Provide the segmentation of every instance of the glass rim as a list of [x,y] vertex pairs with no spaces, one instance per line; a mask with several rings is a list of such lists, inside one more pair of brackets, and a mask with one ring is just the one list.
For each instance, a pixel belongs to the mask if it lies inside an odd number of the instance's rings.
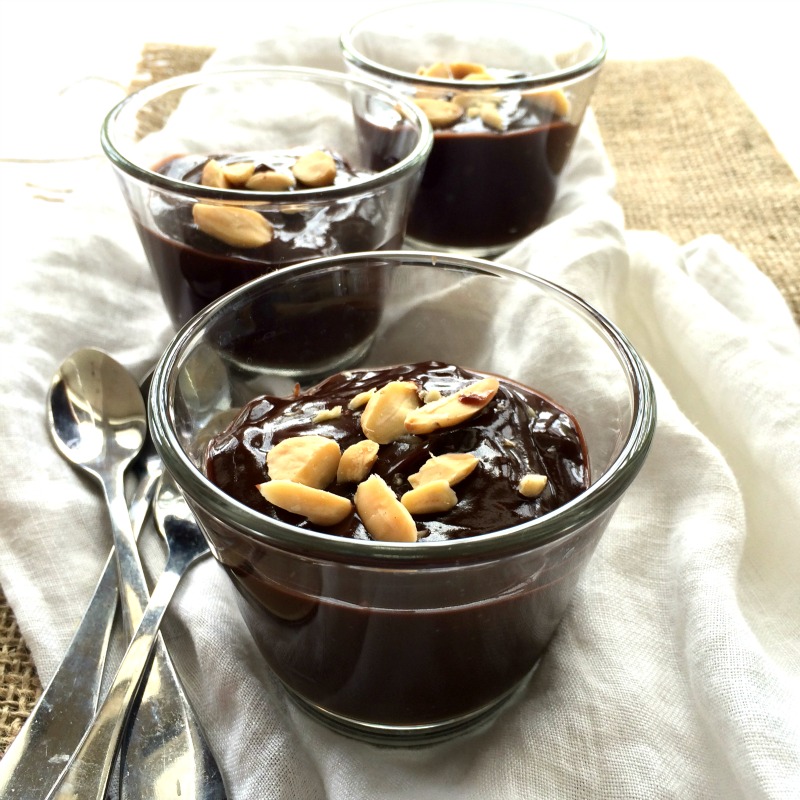
[[[398,567],[445,566],[463,559],[500,557],[528,551],[566,537],[613,506],[629,486],[643,464],[656,430],[656,403],[654,387],[645,364],[625,335],[609,320],[579,296],[549,280],[512,267],[477,258],[456,256],[430,251],[397,251],[361,252],[315,259],[268,273],[236,289],[209,305],[184,325],[165,350],[154,369],[148,403],[151,435],[164,464],[193,501],[245,536],[297,554],[376,567]],[[632,421],[623,446],[614,460],[590,487],[566,504],[538,518],[503,529],[456,540],[410,543],[357,540],[300,528],[265,516],[232,498],[209,480],[184,451],[172,425],[168,401],[177,386],[176,366],[205,327],[243,296],[261,293],[286,280],[298,279],[324,268],[375,260],[431,267],[452,266],[477,274],[517,279],[522,278],[538,286],[578,313],[610,346],[622,368],[632,392]]]
[[[345,61],[358,68],[387,80],[443,89],[450,88],[464,89],[464,82],[460,80],[425,76],[389,67],[364,55],[355,44],[354,38],[360,26],[375,18],[391,13],[408,9],[419,8],[422,15],[432,6],[471,6],[486,5],[485,0],[422,0],[382,9],[363,16],[339,36],[340,47]],[[524,90],[541,88],[571,81],[589,74],[601,67],[607,55],[607,45],[605,35],[591,23],[578,17],[549,8],[518,2],[506,2],[490,2],[493,12],[504,6],[520,8],[546,16],[574,22],[584,27],[596,42],[596,46],[590,55],[576,65],[533,76],[480,81],[478,88],[485,90]]]
[[[309,67],[281,66],[268,66],[202,70],[177,76],[156,82],[134,92],[112,107],[103,120],[100,133],[101,146],[106,156],[115,167],[133,178],[163,190],[196,198],[254,203],[274,203],[285,204],[289,199],[293,204],[327,202],[377,190],[396,181],[400,177],[423,166],[433,146],[433,130],[423,111],[407,98],[376,81],[346,73]],[[365,178],[343,185],[293,191],[260,191],[209,187],[168,177],[136,163],[122,153],[114,132],[114,125],[124,112],[138,108],[166,93],[219,80],[237,77],[271,77],[320,82],[342,86],[353,85],[372,91],[403,110],[403,118],[416,120],[419,138],[411,152],[391,167]]]

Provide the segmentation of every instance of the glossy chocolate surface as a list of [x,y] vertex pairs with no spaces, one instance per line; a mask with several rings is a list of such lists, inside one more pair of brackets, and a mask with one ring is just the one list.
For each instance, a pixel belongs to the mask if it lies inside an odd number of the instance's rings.
[[[577,424],[565,410],[528,388],[503,379],[496,398],[466,422],[425,435],[406,435],[381,447],[373,472],[381,476],[398,496],[411,488],[407,476],[416,473],[429,456],[447,453],[471,453],[480,460],[477,469],[455,487],[460,501],[450,511],[416,517],[421,542],[455,539],[509,527],[546,514],[580,494],[587,486],[586,454]],[[214,439],[208,452],[207,473],[210,479],[232,497],[264,514],[301,527],[309,527],[336,535],[362,539],[370,538],[356,512],[337,525],[325,528],[313,527],[303,518],[276,508],[263,498],[255,486],[267,480],[266,457],[270,448],[285,438],[312,433],[336,439],[342,450],[365,437],[360,426],[361,409],[349,410],[349,401],[361,392],[380,388],[392,380],[415,381],[422,392],[436,390],[447,396],[484,376],[456,366],[429,362],[392,368],[339,373],[293,398],[260,397],[249,403],[226,431]],[[517,490],[521,478],[529,472],[548,476],[546,490],[538,497],[526,498]],[[352,498],[355,485],[333,484],[327,490]],[[341,415],[321,422],[314,421],[316,414],[340,406]]]

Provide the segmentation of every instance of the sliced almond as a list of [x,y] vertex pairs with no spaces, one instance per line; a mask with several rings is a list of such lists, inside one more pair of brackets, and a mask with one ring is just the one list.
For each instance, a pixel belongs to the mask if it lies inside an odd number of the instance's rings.
[[560,89],[553,89],[549,90],[542,90],[534,92],[527,92],[522,95],[523,99],[553,113],[558,116],[565,117],[569,115],[570,109],[570,103],[565,93]]
[[246,183],[245,188],[256,191],[285,191],[294,188],[297,182],[291,173],[272,170],[266,170],[253,173]]
[[417,97],[414,101],[422,110],[430,122],[433,128],[438,129],[450,127],[456,123],[463,115],[463,109],[456,103],[449,101],[436,98],[431,98]]
[[440,61],[432,64],[427,67],[421,67],[417,70],[417,74],[427,77],[431,77],[445,79],[451,79],[453,76],[449,65]]
[[521,478],[518,487],[518,491],[524,496],[530,498],[535,498],[542,494],[547,484],[547,477],[543,475],[532,473],[528,473]]
[[348,408],[351,410],[356,410],[364,406],[365,406],[376,390],[373,388],[359,393],[352,398],[348,404]]
[[337,173],[336,163],[331,155],[323,151],[314,151],[300,157],[291,168],[294,177],[300,182],[307,186],[314,187],[321,187],[333,184]]
[[487,73],[486,67],[482,64],[471,62],[451,62],[449,66],[453,79],[461,80],[473,75],[485,75],[491,80],[491,76]]
[[479,109],[479,113],[482,121],[486,126],[498,131],[502,131],[506,127],[505,121],[495,105],[487,102],[480,105]]
[[255,163],[251,161],[244,161],[227,164],[222,167],[222,173],[229,184],[237,187],[244,186],[248,180],[254,173]]
[[425,462],[417,473],[408,476],[408,480],[412,487],[416,488],[428,483],[439,480],[446,480],[450,486],[456,485],[470,475],[478,465],[478,459],[470,453],[447,453],[437,456],[432,456]]
[[417,409],[420,403],[417,384],[410,381],[392,381],[374,393],[369,399],[361,414],[361,428],[366,437],[379,444],[386,444],[406,434],[405,420],[408,414]]
[[215,188],[230,188],[222,166],[216,159],[209,159],[203,167],[201,175],[201,183],[205,186]]
[[315,414],[312,420],[313,423],[318,424],[333,420],[338,419],[342,416],[342,405],[337,405],[330,408],[323,408]]
[[378,443],[365,439],[351,445],[343,451],[337,470],[336,479],[337,483],[359,483],[365,480],[377,460],[379,449]]
[[253,248],[263,246],[272,240],[273,229],[269,221],[255,211],[234,206],[221,206],[202,203],[196,203],[192,208],[193,218],[199,229],[209,235],[234,247]]
[[352,510],[352,503],[348,499],[332,493],[288,480],[271,480],[256,487],[267,501],[281,509],[307,518],[311,523],[323,526],[335,525],[345,519]]
[[318,435],[304,435],[284,439],[271,448],[267,455],[267,470],[271,480],[288,480],[322,490],[335,479],[341,455],[340,447],[337,442],[330,438]]
[[440,513],[449,510],[455,506],[458,499],[456,494],[446,479],[440,479],[426,483],[403,494],[401,498],[402,505],[412,514],[423,514]]
[[410,513],[397,498],[392,490],[380,476],[372,475],[357,486],[354,499],[356,509],[365,527],[372,538],[383,542],[416,542],[418,537],[415,523]]
[[499,383],[496,378],[486,377],[440,400],[426,404],[408,413],[405,422],[406,431],[413,434],[428,434],[438,429],[457,425],[472,417],[486,406],[495,396],[499,388]]

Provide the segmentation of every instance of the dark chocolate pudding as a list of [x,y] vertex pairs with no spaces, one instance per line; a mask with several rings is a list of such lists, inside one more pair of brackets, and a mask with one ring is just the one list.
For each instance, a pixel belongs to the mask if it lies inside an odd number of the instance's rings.
[[[577,424],[562,408],[524,386],[503,380],[494,400],[464,422],[423,435],[407,434],[381,445],[371,473],[380,475],[398,496],[412,487],[408,480],[431,457],[451,453],[471,453],[478,459],[477,467],[457,485],[459,502],[445,513],[423,515],[418,518],[419,540],[455,539],[506,528],[546,514],[580,494],[587,486],[586,456]],[[287,438],[315,434],[335,440],[342,450],[366,438],[361,426],[362,407],[349,408],[356,396],[379,389],[391,381],[413,382],[422,396],[434,391],[443,398],[472,385],[484,376],[456,366],[430,362],[378,370],[363,370],[340,373],[293,398],[259,397],[247,405],[228,429],[210,444],[205,470],[212,481],[238,501],[278,520],[336,535],[362,539],[371,538],[356,511],[336,525],[321,527],[267,502],[256,487],[268,480],[267,455],[274,446]],[[548,483],[537,497],[526,497],[517,489],[524,475],[545,475]],[[326,490],[352,499],[355,485],[333,482]]]
[[[397,571],[386,561],[387,574],[328,568],[311,555],[302,559],[266,542],[231,536],[213,524],[209,529],[216,554],[240,591],[241,611],[260,649],[281,680],[304,704],[359,723],[410,729],[481,716],[508,696],[529,675],[554,632],[599,533],[585,528],[565,545],[555,541],[501,562],[461,561],[457,577],[419,562],[414,569]],[[588,484],[586,453],[579,429],[567,412],[528,388],[503,379],[493,400],[467,421],[428,435],[408,435],[383,445],[373,468],[399,494],[408,488],[408,479],[432,454],[472,452],[480,460],[475,470],[454,487],[460,502],[449,512],[416,517],[421,542],[472,536],[545,513],[582,492]],[[281,441],[300,435],[323,434],[344,447],[363,436],[357,417],[364,412],[347,408],[354,396],[396,380],[417,382],[422,392],[439,390],[443,396],[473,384],[484,376],[455,366],[430,362],[382,370],[345,372],[291,398],[263,397],[252,401],[226,430],[211,442],[206,463],[208,476],[233,497],[274,518],[311,528],[306,520],[270,506],[254,486],[266,480],[266,453]],[[543,472],[548,478],[546,489],[536,498],[523,498],[516,489],[521,474]],[[336,527],[321,529],[335,536],[364,538],[369,535],[355,513]],[[353,485],[333,486],[328,490],[352,495]]]
[[[377,198],[362,195],[356,199],[309,203],[303,202],[303,184],[285,189],[297,200],[290,205],[259,208],[253,210],[269,222],[272,238],[264,245],[243,247],[230,244],[200,229],[193,215],[193,206],[182,199],[154,193],[150,205],[150,220],[137,220],[137,228],[146,254],[156,276],[166,307],[177,328],[215,299],[242,284],[271,270],[317,257],[362,250],[366,251],[397,248],[402,244],[404,216],[394,221],[393,212],[384,209]],[[291,153],[258,153],[229,155],[183,155],[172,158],[157,167],[158,173],[183,182],[200,184],[204,166],[212,159],[224,166],[250,161],[256,164],[255,172],[287,172],[298,155]],[[353,169],[338,154],[332,153],[336,166],[335,186],[344,186],[364,179],[375,173]]]

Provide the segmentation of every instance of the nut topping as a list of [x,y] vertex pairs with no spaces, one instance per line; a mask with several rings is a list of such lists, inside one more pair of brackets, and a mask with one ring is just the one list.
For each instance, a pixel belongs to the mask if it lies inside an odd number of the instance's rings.
[[447,480],[440,479],[428,482],[403,494],[401,498],[402,505],[412,514],[424,514],[439,513],[447,511],[454,507],[459,500]]
[[366,438],[346,448],[342,454],[338,467],[336,477],[337,483],[358,483],[365,480],[377,459],[379,450],[379,444]]
[[445,480],[451,486],[455,485],[471,474],[478,465],[478,459],[470,453],[447,453],[437,456],[432,456],[425,462],[417,473],[408,476],[408,480],[412,487],[417,488],[434,481]]
[[534,498],[540,496],[547,484],[547,477],[544,475],[529,473],[522,477],[518,486],[518,490],[524,497]]
[[417,409],[420,403],[417,384],[410,381],[392,381],[374,393],[368,400],[361,414],[361,428],[366,437],[379,444],[386,444],[406,434],[407,430],[405,424],[407,415]]
[[203,167],[201,175],[201,184],[213,188],[230,188],[222,166],[216,159],[209,159]]
[[479,112],[482,121],[486,126],[495,130],[502,131],[505,127],[505,121],[495,105],[487,102],[480,105]]
[[261,170],[263,171],[254,172],[245,184],[245,188],[256,191],[283,191],[296,187],[296,181],[292,174],[275,170]]
[[442,99],[418,97],[413,101],[419,106],[435,129],[447,128],[455,124],[460,119],[463,114],[463,109],[456,103]]
[[560,89],[550,89],[523,93],[522,98],[526,101],[530,102],[561,117],[567,117],[570,111],[570,103],[564,92]]
[[332,439],[318,435],[305,435],[284,439],[271,448],[266,459],[268,473],[271,480],[287,480],[322,490],[333,481],[337,474],[341,453],[338,443]]
[[288,480],[279,479],[256,485],[259,491],[266,500],[279,508],[307,518],[311,523],[326,526],[334,525],[345,519],[352,510],[352,503],[348,499],[332,493]]
[[336,163],[331,155],[323,151],[318,150],[306,154],[300,157],[291,168],[293,174],[297,181],[314,188],[327,186],[333,184],[337,173]]
[[474,79],[478,76],[486,76],[478,79],[491,79],[491,76],[487,73],[485,65],[471,62],[451,62],[449,66],[453,78],[457,80],[468,79]]
[[366,405],[370,398],[374,395],[376,390],[374,388],[359,393],[352,398],[348,404],[348,408],[351,410],[356,410]]
[[234,247],[255,248],[265,245],[272,240],[273,230],[271,224],[256,211],[235,206],[223,206],[201,203],[197,203],[191,208],[194,221],[203,232]]
[[255,167],[254,161],[241,161],[227,164],[222,168],[222,172],[227,182],[233,186],[238,187],[245,186],[248,180],[253,174]]
[[485,407],[495,396],[499,388],[499,383],[496,378],[486,377],[444,398],[422,406],[408,413],[405,420],[405,431],[414,434],[428,434],[440,428],[455,426],[469,419]]
[[397,498],[392,490],[380,476],[372,475],[357,486],[354,498],[356,509],[365,527],[372,538],[380,541],[417,542],[417,532],[416,525],[410,513]]

